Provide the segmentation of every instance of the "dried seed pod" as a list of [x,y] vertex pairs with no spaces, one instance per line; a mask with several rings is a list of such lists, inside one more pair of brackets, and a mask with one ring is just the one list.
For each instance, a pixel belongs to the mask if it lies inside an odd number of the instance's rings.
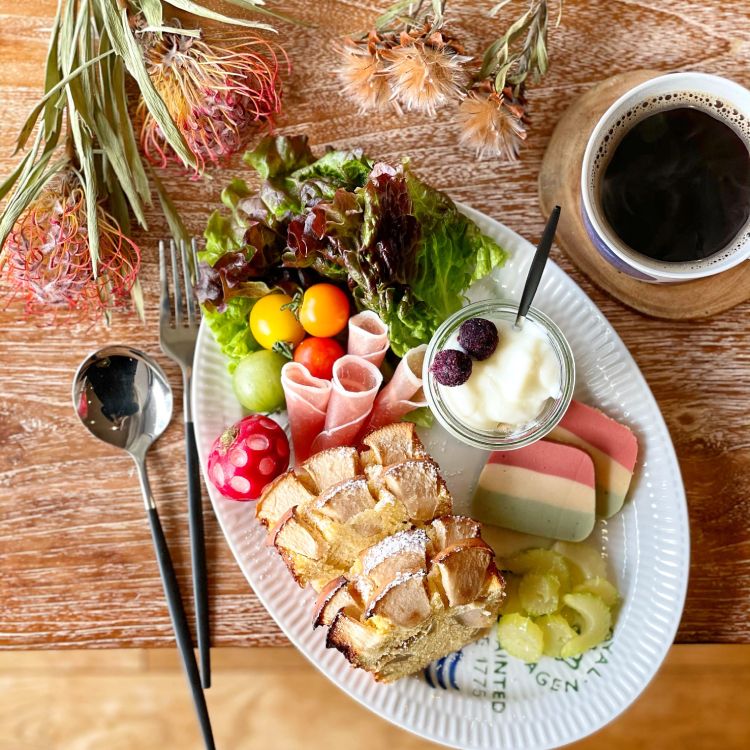
[[520,143],[527,135],[523,122],[506,104],[503,97],[495,94],[487,95],[479,91],[472,91],[459,107],[456,114],[460,129],[459,139],[461,144],[475,150],[479,159],[489,156],[497,156],[508,161],[514,161],[518,159]]

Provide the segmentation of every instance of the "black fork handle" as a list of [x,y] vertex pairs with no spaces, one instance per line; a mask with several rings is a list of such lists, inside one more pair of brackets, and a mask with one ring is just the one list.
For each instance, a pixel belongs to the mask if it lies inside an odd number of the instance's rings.
[[208,585],[204,528],[199,461],[193,423],[186,421],[185,425],[189,526],[191,549],[191,559],[197,628],[197,636],[201,667],[201,677],[203,688],[207,690],[211,686],[210,663],[210,639]]

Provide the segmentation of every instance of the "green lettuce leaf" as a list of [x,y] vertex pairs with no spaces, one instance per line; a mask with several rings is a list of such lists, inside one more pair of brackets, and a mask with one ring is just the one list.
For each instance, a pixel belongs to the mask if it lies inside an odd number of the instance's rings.
[[465,292],[472,283],[486,275],[494,268],[503,266],[508,256],[492,239],[483,235],[475,223],[459,212],[454,202],[445,194],[426,185],[410,172],[406,172],[406,179],[413,202],[413,211],[422,228],[422,240],[417,256],[417,269],[409,284],[416,298],[430,302],[431,306],[443,320],[463,307]]
[[221,313],[203,307],[203,315],[223,353],[230,358],[229,371],[233,372],[240,360],[249,354],[261,348],[251,333],[249,322],[250,312],[256,299],[237,297],[226,301],[226,309]]
[[[346,280],[357,305],[375,311],[388,326],[391,349],[401,357],[411,348],[428,342],[441,323],[465,304],[465,293],[472,283],[505,263],[508,254],[457,209],[455,203],[445,194],[423,183],[410,171],[407,163],[397,167],[371,161],[361,150],[329,152],[316,161],[304,136],[265,138],[243,158],[262,178],[261,190],[252,195],[243,180],[232,180],[221,195],[230,215],[212,214],[206,230],[206,248],[200,255],[215,271],[203,286],[203,298],[217,310],[229,305],[225,313],[214,312],[216,329],[222,336],[221,346],[236,351],[247,345],[247,319],[242,330],[241,313],[248,315],[253,301],[238,295],[256,295],[260,282],[275,283],[280,270],[313,271],[338,282]],[[217,321],[230,315],[226,330]]]

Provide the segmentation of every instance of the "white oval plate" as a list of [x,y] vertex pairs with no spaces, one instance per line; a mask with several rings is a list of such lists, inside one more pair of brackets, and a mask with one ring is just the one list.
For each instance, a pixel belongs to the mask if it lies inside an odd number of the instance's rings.
[[[206,481],[214,508],[231,549],[255,593],[291,641],[333,682],[367,707],[392,722],[425,738],[458,748],[506,748],[536,750],[559,747],[589,735],[616,717],[641,693],[661,663],[674,638],[685,600],[689,563],[689,530],[685,494],[671,439],[651,391],[622,341],[586,294],[555,264],[549,261],[534,303],[561,327],[573,349],[577,367],[576,398],[594,406],[631,428],[638,437],[639,455],[632,490],[622,512],[611,519],[598,521],[593,539],[607,557],[622,600],[612,639],[581,657],[564,661],[545,657],[535,666],[507,657],[499,648],[494,634],[436,662],[423,672],[387,686],[375,683],[370,675],[351,668],[339,651],[325,649],[325,632],[310,627],[314,591],[298,589],[275,550],[264,547],[265,531],[254,519],[254,505],[225,499]],[[206,325],[202,325],[196,352],[192,398],[198,447],[205,477],[207,457],[215,438],[244,415],[234,395],[225,360]],[[519,299],[534,249],[530,243],[499,223],[469,208],[461,209],[512,255],[506,266],[474,286],[469,295],[472,301],[492,296]],[[452,493],[456,512],[466,512],[471,492],[488,454],[461,444],[438,426],[419,432],[427,448],[439,465]]]

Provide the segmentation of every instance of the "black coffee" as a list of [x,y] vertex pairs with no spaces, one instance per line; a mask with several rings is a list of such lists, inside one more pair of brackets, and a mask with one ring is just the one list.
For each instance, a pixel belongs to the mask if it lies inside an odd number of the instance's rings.
[[[741,132],[747,124],[743,117],[722,102],[703,100],[696,94],[678,94],[654,99],[631,111],[617,123],[627,131],[615,146],[601,180],[601,208],[613,231],[624,243],[637,252],[659,261],[688,262],[707,258],[728,247],[750,218],[750,154],[746,142],[728,122],[720,118],[723,111],[727,111],[729,121],[735,121]],[[674,106],[674,100],[687,100],[692,106]],[[614,141],[618,133],[610,131]],[[628,122],[635,122],[628,131]]]

